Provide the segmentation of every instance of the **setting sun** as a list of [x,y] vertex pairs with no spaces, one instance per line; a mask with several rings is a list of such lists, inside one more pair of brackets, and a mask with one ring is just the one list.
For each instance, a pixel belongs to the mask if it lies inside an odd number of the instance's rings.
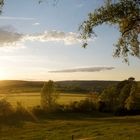
[[0,80],[4,80],[9,79],[7,72],[3,69],[0,69]]

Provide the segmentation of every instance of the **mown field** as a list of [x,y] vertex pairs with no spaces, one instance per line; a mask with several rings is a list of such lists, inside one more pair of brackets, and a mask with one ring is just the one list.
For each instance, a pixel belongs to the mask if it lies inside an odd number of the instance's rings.
[[105,114],[99,114],[93,113],[92,115],[75,113],[69,113],[64,114],[48,114],[47,118],[45,120],[41,120],[36,122],[27,122],[23,124],[19,124],[14,126],[1,126],[0,133],[0,139],[3,140],[72,140],[72,135],[74,136],[74,140],[139,140],[140,138],[140,116],[118,117],[105,116]]
[[[40,99],[41,99],[39,91],[38,93],[24,93],[20,92],[22,93],[2,94],[0,94],[0,97],[1,99],[4,98],[8,101],[13,105],[15,106],[17,103],[18,102],[22,103],[23,106],[27,107],[31,107],[35,106],[40,105]],[[79,101],[84,99],[88,96],[85,94],[76,94],[72,93],[74,94],[64,93],[60,93],[59,98],[58,96],[58,101],[56,101],[60,104],[68,104],[74,101]]]

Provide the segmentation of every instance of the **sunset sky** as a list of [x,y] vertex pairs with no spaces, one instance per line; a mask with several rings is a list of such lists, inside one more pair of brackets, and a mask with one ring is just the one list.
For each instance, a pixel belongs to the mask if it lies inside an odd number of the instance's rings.
[[3,12],[0,16],[0,79],[2,80],[6,79],[21,80],[67,80],[122,80],[126,79],[131,76],[135,77],[137,81],[140,80],[140,59],[136,58],[129,57],[130,65],[122,62],[122,59],[114,59],[112,56],[114,48],[113,46],[116,42],[119,36],[119,32],[117,26],[113,26],[103,25],[96,28],[95,31],[98,37],[89,40],[89,46],[85,49],[81,47],[82,41],[78,36],[79,32],[78,29],[80,25],[83,21],[87,19],[88,13],[99,7],[103,4],[104,0],[60,0],[55,6],[52,2],[52,0],[44,0],[42,3],[38,4],[38,0],[6,0],[5,4],[3,8]]

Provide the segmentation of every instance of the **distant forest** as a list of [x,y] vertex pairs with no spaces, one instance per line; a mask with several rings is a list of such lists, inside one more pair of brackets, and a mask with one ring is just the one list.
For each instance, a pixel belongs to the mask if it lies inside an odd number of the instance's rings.
[[[106,88],[109,86],[115,85],[120,81],[98,81],[94,80],[92,81],[59,81],[55,82],[56,88],[56,89],[58,92],[69,93],[100,93]],[[29,92],[40,92],[41,89],[44,83],[43,81],[28,81],[10,80],[2,80],[4,81],[0,81],[0,93],[4,94],[7,93],[12,93]]]

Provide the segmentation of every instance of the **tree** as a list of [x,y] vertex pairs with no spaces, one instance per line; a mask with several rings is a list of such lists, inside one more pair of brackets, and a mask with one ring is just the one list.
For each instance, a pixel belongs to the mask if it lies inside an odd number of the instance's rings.
[[2,8],[4,4],[4,0],[0,0],[0,14],[2,12]]
[[58,97],[58,93],[57,95],[55,88],[55,83],[53,81],[49,80],[48,82],[45,82],[43,88],[41,90],[41,104],[43,108],[43,109],[52,110],[53,110],[56,104],[56,101]]
[[128,56],[131,55],[136,57],[140,57],[140,50],[139,46],[140,44],[139,40],[140,26],[140,1],[138,0],[107,0],[105,4],[93,12],[89,13],[88,18],[87,20],[83,22],[84,23],[80,26],[81,36],[82,40],[83,38],[84,44],[83,42],[83,47],[85,47],[88,45],[87,40],[89,38],[93,35],[96,35],[94,31],[94,29],[95,27],[104,23],[112,25],[118,25],[119,30],[121,34],[116,45],[116,49],[113,56],[116,57],[123,57],[124,61],[127,62],[128,62]]
[[140,109],[140,102],[139,104],[140,99],[140,95],[138,91],[139,89],[137,85],[137,83],[134,79],[136,78],[131,77],[127,80],[125,80],[120,82],[116,85],[109,87],[103,91],[99,97],[99,101],[102,103],[104,103],[103,109],[104,108],[105,112],[106,111],[114,112],[123,113],[124,110],[132,110],[132,109],[136,110]]
[[127,79],[129,80],[126,80],[119,82],[117,86],[116,87],[116,92],[118,95],[118,99],[117,104],[118,102],[118,108],[123,109],[128,109],[124,106],[126,106],[126,101],[127,103],[128,97],[129,99],[131,95],[132,98],[135,96],[137,87],[137,81],[136,83],[135,78],[131,77],[129,78]]
[[118,94],[117,96],[116,91],[116,90],[115,86],[111,86],[109,87],[103,91],[99,97],[99,105],[101,103],[105,103],[103,107],[104,107],[106,111],[114,111],[116,107],[117,99]]
[[130,95],[125,102],[125,107],[127,110],[140,111],[140,91],[139,93],[140,88],[139,88],[138,84],[136,84],[132,86],[131,89]]

